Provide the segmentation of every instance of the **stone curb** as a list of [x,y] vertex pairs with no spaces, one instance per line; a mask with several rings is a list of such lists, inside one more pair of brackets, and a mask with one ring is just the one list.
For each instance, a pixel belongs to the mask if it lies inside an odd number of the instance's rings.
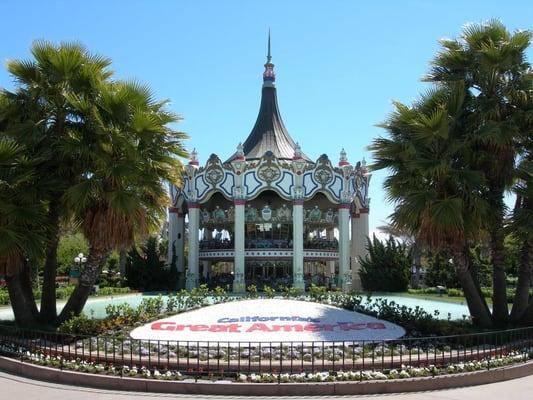
[[479,385],[519,378],[533,374],[533,361],[492,370],[439,376],[379,381],[347,382],[289,383],[276,384],[270,383],[234,383],[226,381],[214,382],[202,382],[170,381],[101,375],[56,369],[23,362],[18,360],[0,356],[0,371],[11,373],[28,378],[70,385],[112,390],[163,393],[217,395],[250,396],[313,396],[336,395],[375,394],[406,392],[426,391]]

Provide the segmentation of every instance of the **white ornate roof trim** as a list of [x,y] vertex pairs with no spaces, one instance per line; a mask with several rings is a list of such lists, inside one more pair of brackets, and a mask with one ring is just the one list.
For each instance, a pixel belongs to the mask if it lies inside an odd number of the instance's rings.
[[267,153],[261,159],[246,163],[244,169],[236,171],[233,165],[229,163],[223,164],[218,156],[213,153],[204,167],[190,168],[184,175],[182,188],[171,188],[172,203],[176,205],[179,197],[188,202],[201,203],[207,202],[213,194],[220,193],[228,200],[252,200],[265,190],[272,190],[282,198],[289,201],[295,199],[309,200],[319,193],[323,193],[333,204],[350,203],[355,202],[357,208],[365,208],[369,206],[368,190],[370,175],[360,162],[354,168],[334,167],[329,159],[324,154],[315,163],[308,163],[300,170],[291,162],[282,161]]

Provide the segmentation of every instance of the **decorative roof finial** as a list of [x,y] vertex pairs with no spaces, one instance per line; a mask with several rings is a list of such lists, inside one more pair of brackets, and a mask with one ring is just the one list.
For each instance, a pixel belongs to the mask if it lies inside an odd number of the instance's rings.
[[343,167],[344,166],[349,165],[348,159],[347,158],[347,154],[344,148],[343,148],[340,153],[339,166],[339,167]]
[[268,48],[267,59],[267,63],[271,63],[271,58],[272,60],[271,53],[271,42],[270,33],[270,29],[269,27],[268,38]]
[[293,160],[298,160],[303,158],[302,155],[301,147],[298,142],[297,142],[295,146]]
[[199,162],[197,156],[198,154],[195,148],[191,151],[189,164],[192,165],[198,166],[199,164]]
[[245,160],[245,157],[242,143],[240,142],[237,147],[237,150],[235,159],[241,160]]
[[364,157],[363,158],[361,164],[361,169],[363,173],[368,173],[368,170],[367,163]]
[[274,65],[271,61],[272,58],[271,53],[271,47],[270,30],[269,28],[268,40],[268,44],[267,61],[264,65],[265,69],[263,76],[264,86],[274,86],[275,78]]

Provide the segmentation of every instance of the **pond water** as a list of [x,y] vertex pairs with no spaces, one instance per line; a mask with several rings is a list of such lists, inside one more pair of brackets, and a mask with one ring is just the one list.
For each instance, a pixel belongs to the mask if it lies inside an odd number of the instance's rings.
[[[433,314],[438,313],[437,318],[444,319],[448,319],[448,315],[453,319],[461,319],[465,316],[469,315],[468,308],[465,304],[457,302],[443,301],[439,301],[432,299],[418,298],[406,296],[386,294],[374,294],[371,298],[378,299],[384,299],[389,301],[393,301],[399,305],[414,308],[418,306],[427,312]],[[105,307],[110,304],[116,305],[124,303],[127,303],[134,307],[138,306],[144,298],[157,297],[157,294],[149,293],[138,293],[134,294],[94,298],[89,299],[83,310],[86,314],[95,318],[102,318],[106,316]],[[11,308],[9,307],[0,307],[0,320],[13,320],[13,314]],[[62,308],[65,302],[58,302],[58,311]],[[167,297],[163,296],[164,300]]]

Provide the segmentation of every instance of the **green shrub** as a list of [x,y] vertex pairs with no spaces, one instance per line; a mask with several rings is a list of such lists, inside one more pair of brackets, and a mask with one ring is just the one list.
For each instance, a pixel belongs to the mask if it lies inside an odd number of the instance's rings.
[[301,289],[293,287],[284,287],[283,292],[283,297],[285,298],[289,298],[298,299],[303,293]]
[[4,288],[0,289],[0,305],[9,305],[10,303],[9,295],[7,289],[2,289]]
[[320,302],[325,300],[326,299],[328,294],[327,292],[327,288],[324,286],[316,286],[315,284],[311,284],[309,288],[309,295],[312,300],[316,302]]
[[257,286],[253,284],[250,284],[246,289],[247,293],[247,297],[254,299],[258,297],[258,293]]
[[361,267],[359,273],[364,289],[368,291],[376,291],[395,292],[406,291],[409,283],[409,274],[411,261],[405,245],[399,243],[391,236],[387,241],[383,242],[377,239],[374,234],[373,240],[367,239],[368,257],[359,259]]
[[98,289],[97,295],[102,296],[108,296],[122,294],[127,294],[132,292],[132,290],[128,287],[102,287]]
[[175,268],[167,268],[164,259],[165,255],[161,251],[160,247],[158,244],[159,238],[154,236],[150,236],[145,244],[138,249],[134,248],[129,252],[126,264],[126,277],[128,286],[137,290],[146,291],[174,290],[178,279],[175,275]]
[[464,297],[464,294],[462,290],[461,289],[449,288],[451,289],[447,289],[447,295],[450,297]]
[[79,233],[73,233],[62,235],[59,242],[57,251],[58,271],[57,269],[58,275],[68,275],[70,268],[75,265],[74,258],[80,253],[88,254],[89,247],[87,241],[82,233],[78,232]]
[[76,335],[95,335],[99,334],[103,332],[103,325],[101,320],[97,320],[89,317],[83,313],[78,316],[73,317],[68,320],[64,322],[58,327],[58,332]]
[[452,256],[446,251],[439,251],[437,252],[429,252],[426,257],[427,261],[426,274],[425,272],[424,282],[427,286],[434,287],[439,286],[443,286],[447,288],[460,288],[461,286],[458,280],[454,266],[450,261]]
[[269,286],[264,286],[263,290],[265,297],[270,299],[275,297],[276,293],[276,291],[272,288]]

